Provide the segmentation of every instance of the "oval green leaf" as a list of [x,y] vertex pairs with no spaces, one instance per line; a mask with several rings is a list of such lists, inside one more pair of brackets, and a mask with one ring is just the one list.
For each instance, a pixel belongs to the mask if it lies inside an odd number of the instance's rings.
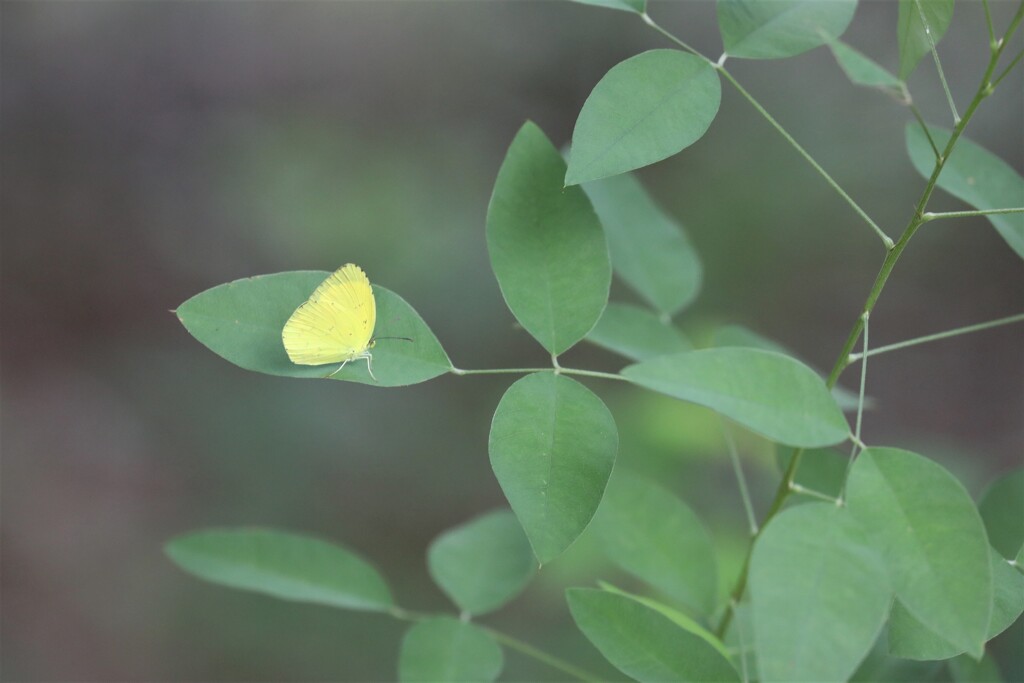
[[484,515],[446,532],[433,541],[428,550],[428,569],[433,579],[462,611],[474,615],[483,614],[498,608],[513,598],[530,582],[536,571],[536,564],[530,544],[514,514],[504,509]]
[[[899,0],[897,32],[900,58],[899,76],[905,82],[923,57],[931,51],[932,42],[937,45],[950,25],[954,7],[954,0]],[[932,35],[929,39],[928,29]]]
[[[281,335],[284,324],[298,306],[305,302],[315,289],[330,273],[319,271],[295,271],[242,279],[206,290],[181,304],[176,311],[179,320],[196,339],[223,358],[245,369],[272,375],[302,378],[322,378],[336,370],[338,365],[306,366],[292,363],[285,352]],[[364,361],[348,364],[332,378],[385,387],[403,386],[422,382],[448,372],[451,366],[449,359],[433,333],[412,307],[398,295],[382,287],[373,285],[378,313],[374,336],[408,337],[415,341],[383,340],[372,350],[375,382],[369,375]]]
[[586,196],[580,188],[562,188],[566,163],[536,124],[527,121],[513,140],[497,177],[487,215],[487,244],[493,269],[508,307],[525,329],[552,354],[560,354],[582,339],[598,321],[607,302],[611,273],[608,249],[601,225]]
[[[961,136],[936,182],[940,188],[979,210],[1020,207],[1024,204],[1024,178],[1003,160],[971,141]],[[906,129],[906,139],[909,156],[916,170],[925,178],[930,177],[935,164],[935,155],[923,131],[916,124],[910,123]],[[986,216],[1002,237],[1020,257],[1024,259],[1024,214],[998,214]],[[944,129],[929,127],[932,137],[940,150],[945,148],[951,133]]]
[[580,630],[610,663],[627,675],[643,683],[673,681],[683,682],[740,681],[736,670],[718,650],[703,638],[680,627],[664,615],[621,594],[592,589],[572,588],[565,592],[571,613]]
[[706,406],[773,441],[799,447],[817,447],[839,443],[848,437],[848,425],[821,378],[810,368],[785,355],[749,348],[714,348],[659,357],[622,369],[621,374],[637,385],[684,400]]
[[612,479],[595,522],[595,526],[605,553],[612,562],[698,613],[708,615],[715,608],[718,579],[715,552],[708,531],[692,509],[672,493],[652,482],[634,474],[619,471]]
[[981,498],[979,509],[991,544],[1005,558],[1011,560],[1019,557],[1024,547],[1024,469],[1019,469],[1001,477],[992,483]]
[[976,657],[981,656],[990,620],[992,596],[992,573],[988,542],[982,521],[970,497],[959,481],[939,465],[915,453],[892,448],[871,448],[861,453],[851,470],[847,486],[847,500],[850,511],[862,524],[885,559],[896,595],[911,614],[937,635]]
[[755,646],[761,682],[823,681],[846,681],[871,649],[886,619],[892,596],[885,565],[858,522],[843,508],[828,503],[814,503],[785,510],[771,521],[757,540],[751,556],[749,576]]
[[720,80],[713,67],[704,59],[676,50],[659,49],[642,53],[617,64],[598,83],[582,107],[574,128],[569,166],[565,178],[565,185],[574,185],[622,173],[646,166],[673,155],[692,144],[706,132],[718,111],[721,94]]
[[634,175],[624,174],[582,185],[606,231],[614,271],[660,313],[674,315],[693,301],[699,292],[703,274],[701,262],[681,226],[658,207]]
[[[951,658],[964,651],[939,637],[910,614],[897,600],[890,615],[888,634],[888,652],[901,658],[917,660],[938,660]],[[992,611],[987,636],[989,640],[1006,630],[1024,611],[1024,575],[1017,571],[994,549],[990,548],[993,583]]]
[[717,7],[718,22],[726,53],[732,57],[763,59],[785,58],[797,55],[824,44],[831,38],[837,38],[845,31],[854,16],[857,0],[718,0]]
[[867,87],[900,89],[901,81],[894,75],[859,51],[838,39],[830,39],[828,44],[836,60],[840,67],[852,83]]
[[313,603],[355,610],[388,611],[393,605],[391,594],[384,580],[371,565],[348,549],[311,537],[264,529],[213,529],[190,533],[172,540],[165,547],[166,554],[182,569],[207,581],[234,588],[252,591],[287,600]]
[[618,448],[618,435],[613,417],[601,399],[575,380],[552,373],[535,373],[522,378],[509,388],[499,403],[492,422],[489,440],[490,462],[499,483],[528,537],[538,560],[543,564],[558,556],[582,533],[595,514],[610,476]]
[[722,641],[692,618],[674,608],[647,597],[630,593],[620,589],[615,586],[603,581],[597,581],[598,585],[602,590],[624,596],[658,612],[683,629],[701,637],[715,648],[720,654],[728,660],[731,656],[729,650]]
[[450,617],[435,617],[418,622],[407,631],[402,641],[399,659],[399,680],[403,683],[471,683],[490,682],[497,679],[503,666],[503,654],[499,645],[482,628]]
[[609,303],[598,323],[585,338],[590,342],[619,354],[632,360],[643,360],[667,354],[690,350],[692,346],[686,337],[670,323],[663,320],[649,310],[629,304]]
[[[714,338],[716,347],[730,347],[753,348],[772,351],[800,360],[794,353],[780,344],[750,329],[740,325],[727,325],[717,329]],[[834,386],[831,392],[840,408],[845,411],[857,411],[859,400],[859,395],[840,386]],[[869,397],[865,397],[865,408],[870,408],[874,401]]]

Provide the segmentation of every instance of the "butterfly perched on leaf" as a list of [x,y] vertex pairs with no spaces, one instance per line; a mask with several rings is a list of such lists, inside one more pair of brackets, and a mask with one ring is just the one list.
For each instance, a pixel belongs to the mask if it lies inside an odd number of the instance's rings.
[[282,329],[282,341],[289,358],[294,364],[307,365],[341,364],[328,377],[335,375],[350,361],[366,359],[370,376],[375,380],[372,369],[372,349],[377,341],[373,336],[376,320],[376,303],[370,282],[363,270],[350,262],[341,267],[320,284],[308,299],[295,310]]

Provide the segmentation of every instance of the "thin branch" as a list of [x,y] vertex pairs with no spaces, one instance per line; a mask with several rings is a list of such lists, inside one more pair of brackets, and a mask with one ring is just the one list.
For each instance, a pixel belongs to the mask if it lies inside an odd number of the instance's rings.
[[725,68],[716,66],[720,72],[751,104],[794,148],[854,210],[872,229],[882,241],[887,251],[893,248],[894,242],[816,161],[767,111]]
[[840,499],[828,495],[812,489],[807,488],[797,483],[794,482],[790,484],[790,489],[792,492],[823,500],[835,504],[839,504],[841,503]]
[[714,62],[658,24],[649,15],[645,13],[640,16],[650,26],[671,41],[689,52],[707,61],[713,68],[717,69],[794,148],[854,210],[875,232],[881,239],[887,250],[893,247],[893,241],[817,162],[767,111],[723,66],[724,60]]
[[1009,64],[993,82],[992,85],[993,88],[999,84],[1020,61],[1024,55],[1024,48],[1013,58]]
[[947,218],[956,218],[1008,214],[1024,213],[1024,207],[978,210],[947,212],[925,212],[922,216],[922,220],[926,222],[928,221]]
[[988,33],[989,33],[990,45],[994,48],[996,43],[995,32],[988,0],[982,0],[985,14]]
[[579,369],[560,367],[518,368],[494,368],[472,369],[462,369],[452,366],[448,371],[457,376],[495,374],[528,374],[544,372],[551,372],[557,374],[574,375],[621,381],[629,381],[624,377],[617,374]]
[[723,420],[721,424],[723,434],[737,481],[747,517],[751,535],[755,537],[758,533],[758,527],[751,499],[737,450],[736,445],[728,425]]
[[602,679],[566,661],[542,651],[527,643],[489,627],[479,624],[475,625],[489,634],[497,641],[504,645],[538,661],[542,662],[576,679],[590,683],[599,683]]
[[884,346],[877,347],[858,354],[851,354],[851,362],[859,359],[906,348],[925,343],[954,337],[965,334],[1024,321],[1024,313],[1022,313],[991,321],[958,328],[942,332],[924,336]]
[[916,105],[915,106],[911,100],[908,105],[915,118],[920,126],[933,150],[936,160],[940,158],[941,154],[931,134],[929,129]]
[[960,122],[960,117],[958,113],[946,79],[941,65],[937,51],[935,42],[922,5],[920,0],[914,0],[929,43],[931,53],[933,57],[940,80],[947,98],[948,103],[953,115],[955,125]]

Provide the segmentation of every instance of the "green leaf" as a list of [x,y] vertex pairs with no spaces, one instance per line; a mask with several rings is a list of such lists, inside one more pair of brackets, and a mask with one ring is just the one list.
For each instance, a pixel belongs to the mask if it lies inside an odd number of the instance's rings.
[[571,347],[588,333],[599,319],[607,302],[611,271],[608,249],[601,225],[583,191],[578,188],[562,188],[565,164],[558,152],[539,128],[529,121],[522,127],[510,146],[497,178],[487,214],[487,243],[493,269],[507,304],[519,322],[551,353],[557,355]]
[[629,472],[618,472],[612,479],[595,523],[605,553],[612,562],[700,614],[710,614],[715,605],[718,578],[714,549],[709,534],[700,519],[683,501],[662,487]]
[[[282,343],[282,330],[286,321],[298,306],[305,302],[315,289],[330,273],[319,271],[295,271],[242,279],[207,290],[191,298],[179,306],[176,313],[183,325],[197,340],[228,361],[245,369],[272,375],[303,378],[322,378],[338,369],[336,364],[317,366],[296,365],[289,360]],[[448,372],[451,364],[435,336],[412,307],[396,294],[382,287],[373,285],[378,313],[374,336],[395,336],[412,338],[414,342],[383,340],[372,350],[375,381],[368,374],[365,362],[350,363],[332,378],[385,387],[402,386],[422,382]]]
[[394,605],[389,590],[383,579],[371,565],[348,549],[311,537],[263,529],[213,529],[190,533],[174,539],[165,546],[166,553],[179,567],[207,581],[234,588],[253,591],[286,600],[313,603],[356,610],[387,611]]
[[718,111],[721,94],[720,80],[713,67],[703,59],[677,50],[660,49],[642,53],[617,64],[599,81],[582,107],[574,129],[568,172],[565,176],[565,185],[574,185],[622,173],[646,166],[675,154],[692,144],[706,132]]
[[686,337],[669,322],[665,322],[647,309],[627,304],[609,303],[597,325],[587,336],[586,340],[633,360],[642,360],[671,353],[690,350],[692,346]]
[[689,616],[669,606],[647,597],[630,593],[620,589],[615,586],[603,581],[597,581],[598,585],[602,590],[624,596],[660,613],[682,628],[702,638],[714,647],[726,659],[730,658],[729,650],[717,637]]
[[887,70],[857,50],[845,43],[837,39],[830,39],[828,44],[837,62],[852,83],[866,87],[889,88],[900,89],[901,81]]
[[517,595],[529,583],[536,571],[535,560],[528,540],[515,516],[509,511],[501,510],[484,515],[446,532],[433,541],[428,550],[428,569],[433,579],[463,612],[479,616],[500,607]]
[[837,38],[844,32],[851,21],[857,4],[856,0],[718,0],[717,9],[718,21],[726,52],[730,57],[765,59],[783,58],[797,55],[824,44],[831,38]]
[[680,627],[664,615],[623,595],[594,589],[570,588],[566,593],[571,613],[578,627],[606,659],[625,674],[643,683],[670,681],[686,682],[739,681],[739,676],[727,659],[713,646],[703,638]]
[[[717,329],[714,336],[716,347],[727,347],[754,348],[779,353],[800,360],[797,355],[780,344],[754,331],[740,325],[726,325]],[[845,411],[853,411],[857,409],[859,401],[859,395],[840,386],[834,386],[831,392],[840,408]],[[865,408],[869,408],[874,403],[870,397],[865,397]]]
[[623,174],[582,185],[606,231],[614,271],[659,312],[669,315],[679,312],[696,298],[701,286],[702,266],[681,225],[665,214],[649,195],[633,174]]
[[986,528],[991,545],[1007,559],[1019,558],[1024,546],[1024,469],[1018,469],[1002,476],[991,484],[981,499],[979,510]]
[[680,399],[703,405],[776,442],[803,447],[817,447],[838,443],[848,438],[848,425],[824,383],[810,368],[787,356],[771,352],[745,348],[715,348],[658,357],[623,369],[621,374],[636,384]]
[[886,619],[892,596],[884,562],[869,542],[861,525],[843,508],[827,503],[814,503],[786,510],[771,521],[757,540],[751,556],[749,575],[755,644],[761,681],[846,681],[871,649]]
[[644,13],[646,10],[646,4],[647,0],[572,0],[578,3],[637,13]]
[[[932,41],[937,45],[948,28],[953,14],[954,0],[899,0],[898,23],[897,29],[900,58],[899,75],[901,80],[906,81],[924,56],[930,52]],[[926,27],[921,15],[922,9],[931,33],[931,41],[926,31]]]
[[860,520],[885,559],[897,597],[911,614],[939,636],[972,655],[980,657],[990,621],[992,594],[992,573],[987,539],[982,521],[968,493],[956,479],[938,464],[912,452],[888,448],[872,448],[862,452],[852,467],[847,486],[847,501],[851,513]]
[[1002,683],[1004,679],[995,660],[990,654],[986,653],[981,660],[977,661],[965,655],[951,659],[948,663],[948,667],[953,683]]
[[503,666],[503,652],[488,633],[474,625],[446,616],[431,618],[418,622],[409,629],[402,641],[399,662],[399,680],[403,683],[477,683],[483,681],[489,682],[497,679]]
[[[951,658],[965,651],[938,636],[910,614],[897,599],[890,615],[888,638],[888,651],[898,657],[917,660],[937,660]],[[1015,622],[1024,610],[1024,577],[1017,571],[994,549],[990,548],[993,583],[992,611],[987,636],[989,640],[1000,634]]]
[[489,448],[491,465],[501,487],[524,529],[539,561],[543,564],[558,556],[582,533],[595,514],[610,476],[618,447],[618,435],[613,417],[600,398],[577,381],[552,373],[535,373],[522,378],[509,388],[498,405],[491,425]]
[[[938,186],[955,197],[980,210],[1019,207],[1024,205],[1024,178],[1000,158],[962,136],[957,142],[938,180]],[[909,155],[916,170],[925,178],[930,177],[935,163],[934,153],[923,132],[917,125],[910,123],[906,129],[906,138]],[[1024,257],[1024,214],[997,214],[986,216],[999,233],[1019,256]],[[944,129],[928,127],[936,144],[941,151],[948,142],[951,132]]]

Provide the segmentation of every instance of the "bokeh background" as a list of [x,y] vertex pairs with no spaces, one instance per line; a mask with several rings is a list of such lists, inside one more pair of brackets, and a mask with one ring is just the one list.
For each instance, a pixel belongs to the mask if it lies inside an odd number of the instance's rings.
[[[295,269],[332,269],[350,260],[415,305],[460,367],[516,367],[544,363],[544,353],[513,323],[489,269],[483,230],[491,186],[509,140],[527,117],[564,145],[590,88],[619,60],[666,43],[633,16],[564,2],[5,2],[2,7],[2,612],[4,681],[392,681],[402,625],[385,617],[290,604],[209,586],[181,573],[161,553],[168,537],[204,526],[264,525],[321,535],[361,552],[387,576],[403,606],[424,610],[448,608],[425,571],[424,548],[442,530],[504,504],[485,452],[490,417],[509,377],[445,377],[403,390],[260,376],[231,366],[191,339],[169,311],[196,292],[239,277]],[[678,322],[699,342],[721,323],[739,322],[780,341],[818,369],[830,366],[883,259],[874,235],[729,86],[723,86],[722,110],[707,135],[687,151],[640,174],[662,205],[684,223],[706,266],[704,292]],[[974,494],[1024,456],[1024,332],[1018,325],[872,359],[868,388],[878,407],[865,418],[865,441],[915,448],[952,468]],[[910,114],[886,95],[850,87],[825,49],[780,62],[730,62],[733,71],[893,236],[902,228],[923,185],[905,157],[902,130]],[[1024,268],[984,219],[928,224],[908,249],[871,320],[871,340],[880,345],[1024,310]],[[685,497],[713,529],[728,583],[744,550],[742,509],[714,421],[700,409],[600,382],[591,384],[613,408],[623,436],[620,464],[652,474]],[[630,586],[587,536],[544,571],[522,597],[485,622],[548,648],[613,680],[618,677],[571,626],[561,591],[602,578]],[[1017,168],[1024,166],[1022,70],[979,110],[968,134]],[[964,1],[941,48],[953,94],[964,106],[987,59],[983,7]],[[896,65],[895,2],[862,2],[846,39],[894,70]],[[652,2],[651,14],[708,55],[721,53],[712,2]],[[932,65],[925,59],[909,85],[930,122],[951,125]],[[746,438],[743,453],[762,514],[778,477],[761,444]],[[508,653],[507,680],[558,680],[558,673]],[[563,363],[613,371],[623,363],[596,348],[579,347]],[[1012,652],[1019,624],[1001,655],[1008,676],[1023,672]],[[1004,26],[1016,5],[996,0],[993,15]],[[939,192],[932,209],[964,208]],[[616,284],[613,297],[631,301],[632,294]]]

